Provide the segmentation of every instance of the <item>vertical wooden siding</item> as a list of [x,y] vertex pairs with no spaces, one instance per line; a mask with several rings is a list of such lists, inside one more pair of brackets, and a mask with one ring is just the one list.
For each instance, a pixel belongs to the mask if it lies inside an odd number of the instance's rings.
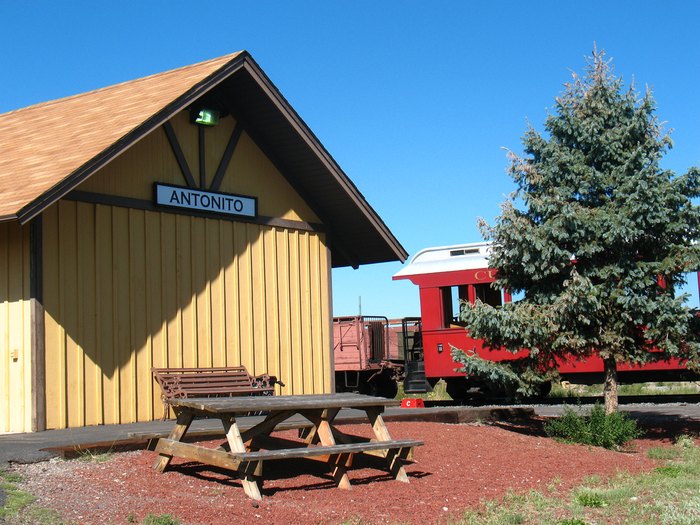
[[[211,366],[244,364],[252,374],[268,373],[276,375],[287,385],[279,394],[330,392],[329,261],[324,236],[314,233],[225,221],[75,202],[62,201],[44,213],[44,290],[47,385],[47,428],[145,421],[162,416],[159,392],[151,377],[150,366]],[[9,318],[4,305],[2,322]]]
[[11,432],[31,432],[32,405],[31,378],[31,336],[29,227],[22,227],[15,223],[1,223],[0,228],[0,433]]

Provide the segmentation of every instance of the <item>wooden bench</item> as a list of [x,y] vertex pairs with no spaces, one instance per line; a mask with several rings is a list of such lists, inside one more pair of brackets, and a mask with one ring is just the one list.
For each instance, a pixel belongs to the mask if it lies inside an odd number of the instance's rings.
[[256,461],[273,460],[297,458],[311,458],[315,456],[327,456],[345,454],[362,453],[372,451],[382,451],[408,449],[425,444],[421,440],[405,440],[373,441],[358,443],[332,445],[302,446],[295,448],[278,449],[247,452],[229,452],[230,457],[243,461]]
[[224,397],[254,395],[274,395],[274,384],[285,385],[275,377],[267,374],[251,376],[243,365],[234,367],[186,368],[159,368],[153,367],[151,370],[161,389],[161,398],[164,404],[164,420],[169,411],[167,400],[177,398],[208,397]]
[[181,442],[166,438],[161,438],[150,449],[163,454],[174,455],[196,461],[203,461],[219,467],[237,470],[246,465],[243,470],[249,473],[254,472],[260,477],[263,461],[302,458],[326,462],[332,467],[340,468],[336,481],[340,482],[346,467],[351,464],[353,454],[362,453],[384,457],[388,462],[388,471],[400,481],[409,481],[401,465],[410,457],[413,447],[424,445],[422,441],[409,439],[399,440],[371,441],[343,444],[306,446],[301,442],[297,448],[271,449],[243,452],[228,451],[220,449],[204,449],[199,446]]

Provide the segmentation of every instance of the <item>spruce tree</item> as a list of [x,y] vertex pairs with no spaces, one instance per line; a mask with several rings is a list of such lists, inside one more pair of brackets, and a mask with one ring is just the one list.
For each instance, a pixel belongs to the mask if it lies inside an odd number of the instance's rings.
[[641,97],[633,85],[625,89],[621,78],[616,78],[604,52],[593,52],[583,77],[574,74],[545,121],[543,135],[531,127],[524,135],[524,156],[510,154],[509,174],[517,185],[493,226],[480,222],[483,235],[494,243],[489,265],[499,271],[495,286],[523,295],[523,299],[496,309],[480,302],[462,312],[471,336],[485,339],[489,346],[529,350],[528,368],[541,371],[555,369],[555,359],[582,359],[598,353],[605,363],[605,404],[607,413],[617,410],[617,364],[626,363],[640,364],[672,357],[687,359],[690,367],[697,366],[700,347],[692,327],[694,314],[675,291],[684,283],[684,273],[698,269],[699,253],[697,246],[700,212],[691,200],[700,194],[700,171],[693,167],[682,177],[660,167],[660,160],[673,144],[655,115],[655,102],[649,89]]

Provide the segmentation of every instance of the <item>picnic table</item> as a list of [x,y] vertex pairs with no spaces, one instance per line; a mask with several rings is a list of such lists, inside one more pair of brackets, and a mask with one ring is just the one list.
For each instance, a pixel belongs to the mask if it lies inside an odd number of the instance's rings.
[[[349,489],[350,483],[347,472],[354,454],[365,454],[383,457],[388,470],[397,481],[409,482],[403,464],[412,454],[413,447],[423,445],[421,441],[407,439],[395,440],[391,438],[382,416],[386,407],[399,405],[399,401],[351,393],[315,395],[294,395],[263,397],[199,398],[172,399],[166,400],[177,416],[176,424],[167,438],[159,438],[153,449],[161,455],[153,467],[163,473],[174,456],[236,471],[248,496],[256,500],[262,500],[258,483],[263,474],[263,461],[300,458],[327,462],[338,488]],[[217,418],[222,422],[227,441],[217,449],[206,448],[199,445],[182,442],[194,418]],[[336,426],[336,417],[343,408],[359,409],[365,413],[374,437],[368,438],[346,434]],[[310,422],[300,440],[292,440],[272,435],[277,427],[290,427],[286,421],[296,415],[300,415]],[[240,430],[237,418],[243,415],[261,412],[267,414],[258,423],[245,430]]]

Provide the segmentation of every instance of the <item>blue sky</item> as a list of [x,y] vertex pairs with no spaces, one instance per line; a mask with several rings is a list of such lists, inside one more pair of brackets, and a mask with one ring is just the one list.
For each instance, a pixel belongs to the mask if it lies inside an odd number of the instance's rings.
[[[700,163],[700,1],[506,1],[496,2],[387,0],[321,1],[124,1],[117,3],[70,1],[7,1],[1,3],[0,112],[121,82],[245,49],[249,51],[366,197],[411,255],[424,247],[481,241],[475,220],[481,216],[492,222],[499,212],[499,205],[515,187],[506,174],[505,148],[521,152],[521,137],[529,123],[540,130],[548,109],[574,71],[581,72],[595,42],[613,58],[616,74],[654,92],[661,121],[666,121],[676,145],[661,164],[680,173]],[[361,296],[363,314],[396,317],[419,314],[418,289],[409,282],[390,280],[401,264],[390,263],[333,271],[335,315],[356,314]]]

